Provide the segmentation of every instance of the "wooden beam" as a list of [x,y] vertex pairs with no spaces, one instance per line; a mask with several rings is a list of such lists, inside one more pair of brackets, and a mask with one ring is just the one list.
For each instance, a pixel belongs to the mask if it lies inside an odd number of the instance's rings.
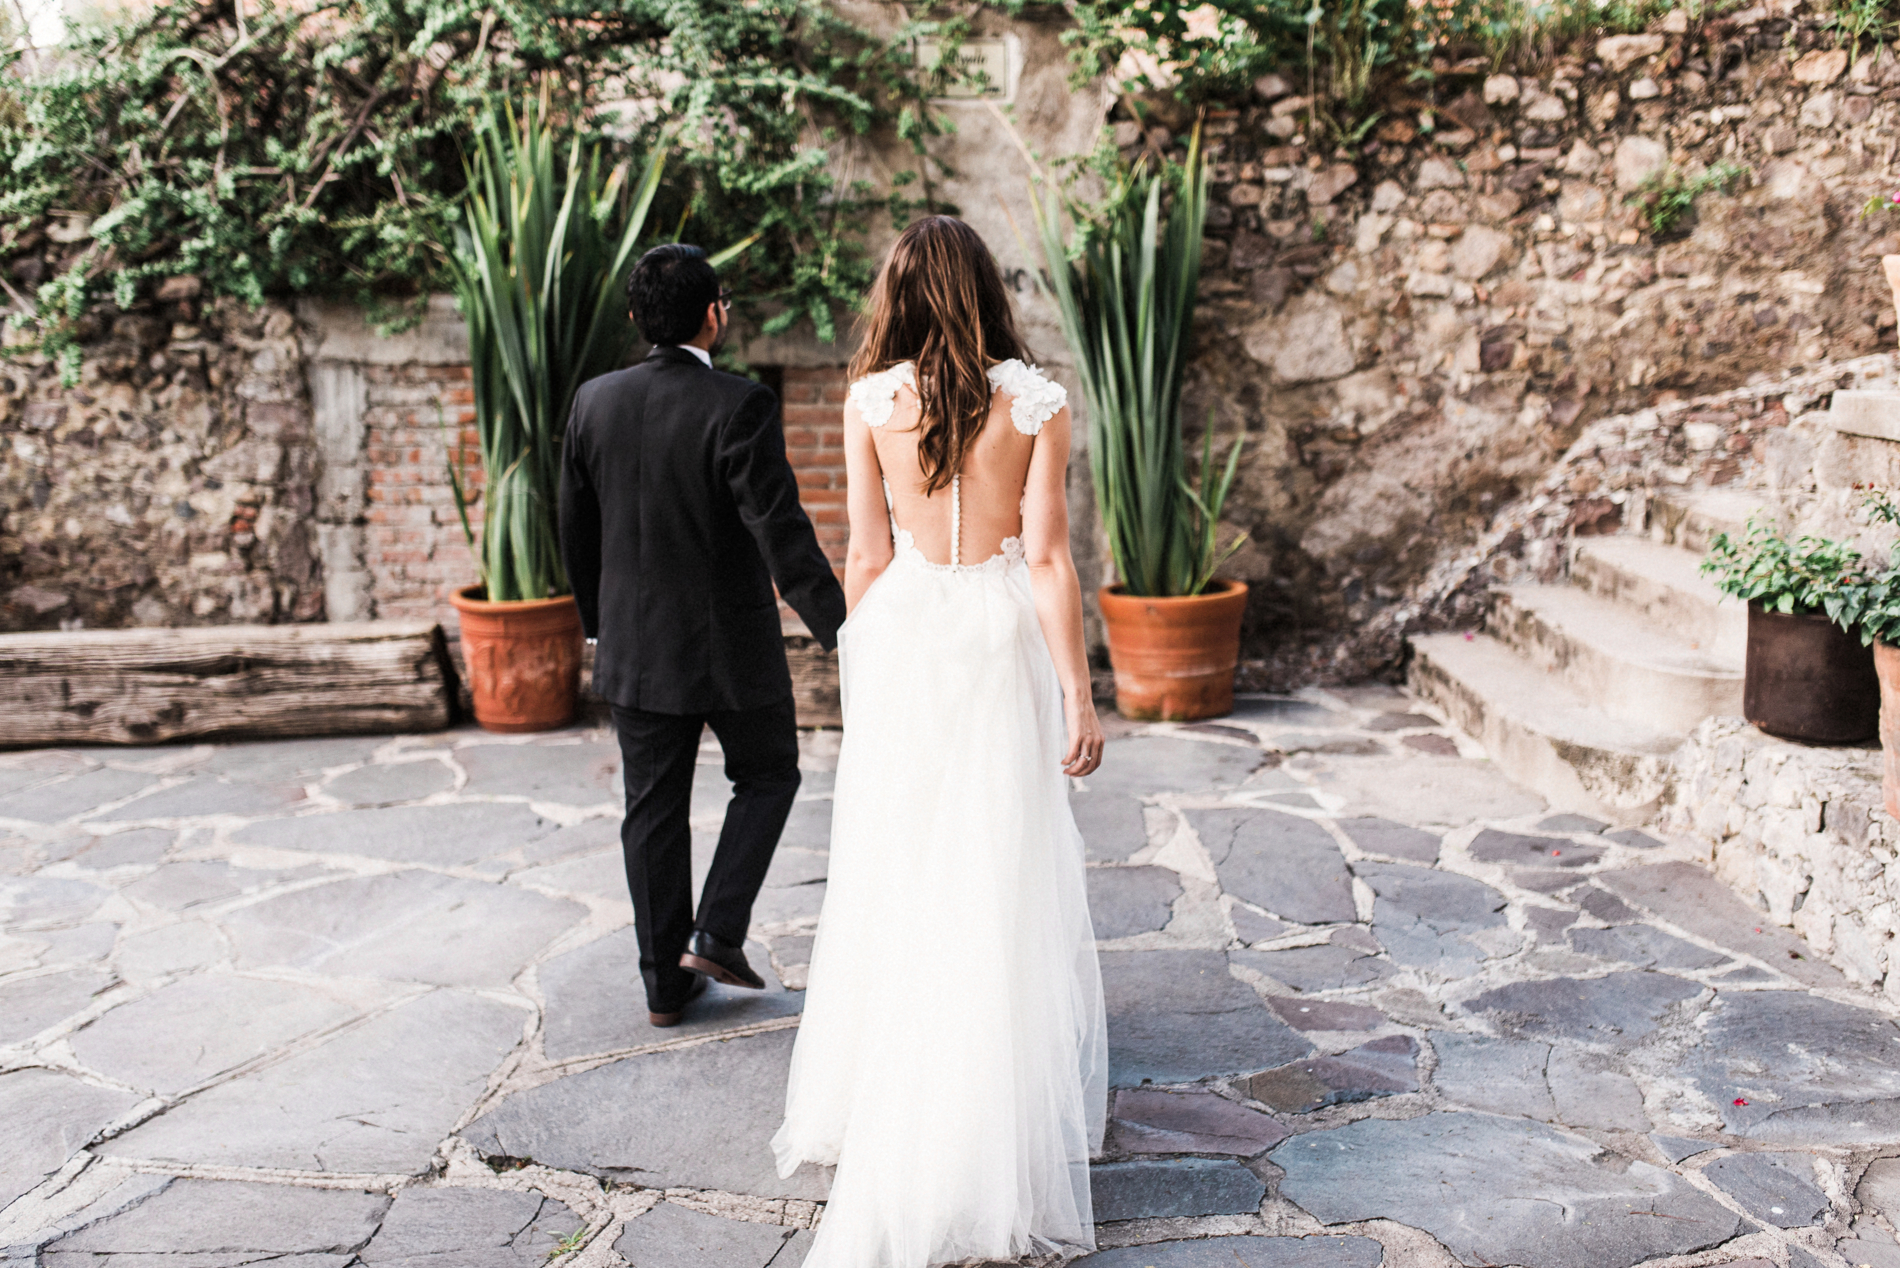
[[256,738],[437,730],[454,720],[454,674],[439,625],[418,623],[364,622],[327,624],[134,629],[0,635],[0,748],[80,743],[143,744],[189,739]]

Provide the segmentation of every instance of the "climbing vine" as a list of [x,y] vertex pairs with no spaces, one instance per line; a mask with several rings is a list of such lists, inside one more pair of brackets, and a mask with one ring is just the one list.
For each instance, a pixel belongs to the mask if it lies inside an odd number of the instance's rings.
[[[70,363],[102,304],[131,308],[174,275],[195,276],[205,292],[257,303],[274,294],[335,294],[369,304],[388,320],[443,283],[445,229],[465,186],[464,151],[474,123],[497,97],[545,88],[571,124],[630,152],[664,147],[670,157],[656,221],[663,233],[717,246],[759,235],[731,276],[735,288],[774,331],[807,321],[829,339],[835,310],[859,296],[870,278],[862,238],[876,215],[905,216],[930,194],[922,146],[935,129],[909,64],[918,37],[954,49],[968,16],[922,8],[892,36],[874,37],[819,0],[616,0],[582,5],[536,0],[493,6],[474,0],[330,0],[312,5],[266,0],[161,0],[130,18],[77,33],[54,57],[12,63],[0,90],[0,277],[16,321]],[[882,125],[911,142],[920,162],[882,187],[835,177],[837,150]]]

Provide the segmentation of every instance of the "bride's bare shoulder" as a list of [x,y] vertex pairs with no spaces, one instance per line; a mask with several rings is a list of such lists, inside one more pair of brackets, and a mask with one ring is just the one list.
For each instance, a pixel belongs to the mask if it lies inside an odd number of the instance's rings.
[[1017,431],[1029,437],[1039,434],[1044,424],[1066,406],[1066,389],[1039,369],[1016,358],[1010,358],[991,367],[988,376],[995,392],[1009,398],[1011,420]]

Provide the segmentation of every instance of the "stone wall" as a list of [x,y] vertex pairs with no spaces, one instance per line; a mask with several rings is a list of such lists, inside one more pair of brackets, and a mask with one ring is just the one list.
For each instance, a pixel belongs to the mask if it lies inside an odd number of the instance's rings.
[[[1406,633],[1465,618],[1491,579],[1548,571],[1563,536],[1622,524],[1639,490],[1772,483],[1832,390],[1889,373],[1864,369],[1894,338],[1894,309],[1875,257],[1900,245],[1900,221],[1858,219],[1900,141],[1900,61],[1870,53],[1854,63],[1806,8],[1781,1],[1698,23],[1671,14],[1650,31],[1573,49],[1515,75],[1446,64],[1432,84],[1399,90],[1368,142],[1350,154],[1318,136],[1292,77],[1264,76],[1247,99],[1209,114],[1216,196],[1185,418],[1248,439],[1229,525],[1252,535],[1231,570],[1252,584],[1245,679],[1256,688],[1361,676],[1396,666]],[[59,389],[44,366],[4,368],[0,617],[8,626],[443,614],[446,591],[474,574],[445,483],[450,446],[469,443],[466,375],[454,315],[438,305],[418,331],[381,339],[357,315],[321,306],[202,313],[188,296],[101,325],[78,393]],[[954,172],[938,188],[984,231],[1016,289],[1031,347],[1075,392],[1071,367],[1010,218],[1025,226],[1029,157],[1084,149],[1110,103],[1065,86],[1059,23],[983,18],[1018,43],[1009,91],[1025,148],[987,102],[953,104],[958,130],[936,142]],[[783,388],[810,506],[834,558],[843,552],[842,473],[830,448],[844,348],[785,337],[744,348]],[[1654,235],[1627,202],[1658,169],[1693,174],[1719,162],[1747,168],[1728,193],[1706,192],[1675,231]],[[1125,117],[1112,125],[1126,150],[1177,150],[1190,117],[1155,101],[1146,128]],[[1081,450],[1070,492],[1085,590],[1105,571]],[[839,162],[874,173],[915,165],[891,137],[844,144]]]
[[[1262,79],[1254,99],[1215,117],[1217,200],[1197,357],[1184,416],[1249,433],[1243,491],[1230,518],[1254,537],[1234,566],[1254,587],[1250,641],[1260,685],[1359,675],[1394,663],[1405,633],[1435,619],[1434,580],[1526,514],[1545,477],[1595,419],[1641,417],[1698,398],[1873,353],[1893,343],[1894,309],[1875,257],[1900,245],[1895,222],[1857,218],[1868,193],[1883,186],[1900,123],[1900,62],[1868,54],[1852,65],[1806,10],[1779,4],[1694,24],[1674,13],[1648,34],[1607,39],[1521,77],[1441,67],[1435,104],[1421,95],[1377,126],[1372,143],[1354,160],[1308,134],[1306,103],[1278,76]],[[1737,431],[1776,429],[1765,399],[1743,419],[1683,419],[1685,484],[1702,488],[1738,480],[1764,453],[1720,447]],[[1654,236],[1628,201],[1658,168],[1692,174],[1722,161],[1748,168],[1729,193],[1705,192],[1675,232]],[[1179,138],[1118,123],[1130,150]]]
[[1892,938],[1900,929],[1900,827],[1882,808],[1879,749],[1804,746],[1774,739],[1734,718],[1706,721],[1678,755],[1678,804],[1672,808],[1668,825],[1708,846],[1720,878],[1760,908],[1766,920],[1796,929],[1815,950],[1860,983],[1885,986],[1888,996],[1900,1001],[1900,974],[1891,957]]
[[96,320],[77,386],[62,386],[56,368],[33,356],[0,361],[0,630],[311,620],[325,611],[312,518],[317,448],[295,319],[284,307],[200,303],[191,285],[173,283],[168,296],[145,311]]

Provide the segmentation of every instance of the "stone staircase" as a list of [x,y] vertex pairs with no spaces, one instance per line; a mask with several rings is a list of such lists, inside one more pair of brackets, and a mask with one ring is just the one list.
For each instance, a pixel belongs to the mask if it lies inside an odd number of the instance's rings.
[[1410,675],[1414,690],[1480,743],[1509,775],[1544,795],[1554,807],[1630,826],[1652,819],[1671,791],[1674,755],[1692,730],[1709,716],[1741,716],[1747,612],[1699,574],[1699,562],[1714,535],[1738,531],[1758,507],[1776,512],[1796,530],[1839,531],[1807,514],[1816,506],[1844,504],[1838,494],[1856,478],[1891,484],[1900,467],[1900,393],[1836,390],[1828,414],[1812,416],[1825,434],[1812,465],[1786,486],[1646,494],[1636,520],[1642,532],[1572,540],[1565,585],[1512,585],[1497,589],[1483,631],[1416,637]]
[[[1621,824],[1638,824],[1652,818],[1671,785],[1671,757],[1691,730],[1708,715],[1740,715],[1746,614],[1737,604],[1721,604],[1714,586],[1698,574],[1699,553],[1686,543],[1631,536],[1580,539],[1571,549],[1568,585],[1513,585],[1497,591],[1483,632],[1430,635],[1414,639],[1413,687],[1477,740],[1510,775],[1543,794],[1553,806]],[[1725,508],[1684,507],[1681,519],[1714,523]]]

